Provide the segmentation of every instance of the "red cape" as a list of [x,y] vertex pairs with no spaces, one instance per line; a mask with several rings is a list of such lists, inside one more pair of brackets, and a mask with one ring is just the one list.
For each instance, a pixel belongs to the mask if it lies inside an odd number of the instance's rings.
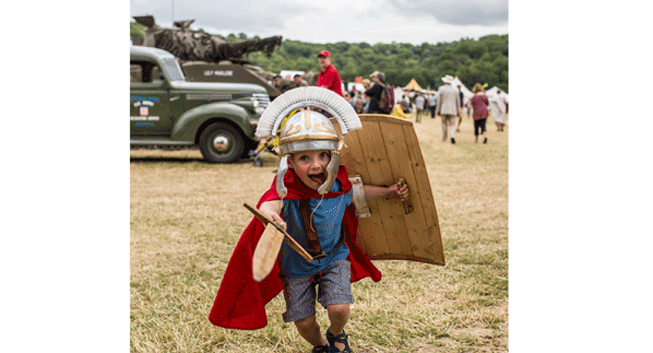
[[[210,323],[224,328],[250,330],[259,329],[267,326],[267,318],[264,306],[284,288],[279,277],[280,268],[276,262],[270,274],[260,283],[254,281],[252,273],[252,259],[255,248],[263,232],[264,227],[261,221],[254,217],[242,234],[238,242],[227,267],[209,316]],[[343,225],[351,236],[347,238],[345,242],[350,251],[347,259],[351,262],[351,281],[354,282],[369,276],[373,281],[377,282],[381,280],[381,273],[355,243],[357,226],[357,221],[352,203],[346,210],[343,219]],[[295,199],[318,198],[322,197],[315,190],[309,189],[302,183],[293,171],[289,169],[284,178],[284,183],[289,191],[285,199]],[[352,186],[349,181],[346,169],[342,165],[339,170],[337,178],[341,183],[342,192],[327,192],[324,197],[334,197],[350,191]],[[265,201],[280,199],[276,191],[276,176],[271,187],[262,197],[258,203],[257,208]]]

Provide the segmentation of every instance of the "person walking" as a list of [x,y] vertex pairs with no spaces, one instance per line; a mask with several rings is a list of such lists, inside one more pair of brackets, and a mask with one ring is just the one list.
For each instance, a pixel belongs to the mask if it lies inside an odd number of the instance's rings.
[[460,127],[462,120],[462,113],[463,105],[464,95],[461,89],[461,85],[458,85],[457,88],[459,93],[460,101],[460,107],[461,113],[458,117],[458,121],[456,131],[459,132],[460,132]]
[[475,138],[475,143],[479,143],[478,142],[479,129],[482,134],[484,138],[483,143],[487,143],[487,138],[486,123],[488,115],[489,115],[488,108],[489,103],[488,98],[485,94],[485,92],[480,83],[476,83],[473,88],[474,96],[470,100],[469,104],[473,107],[474,130]]
[[416,121],[417,123],[421,123],[421,118],[424,108],[425,99],[424,99],[423,95],[418,93],[416,99],[415,97],[416,115]]
[[317,85],[319,87],[323,87],[329,89],[333,91],[343,97],[341,81],[339,74],[337,70],[331,63],[331,54],[326,50],[322,50],[318,55],[318,60],[321,70],[318,76]]
[[431,114],[431,118],[434,119],[435,117],[435,111],[437,103],[437,99],[435,94],[433,93],[428,96],[428,101],[427,99],[429,109]]
[[508,114],[508,98],[504,95],[500,89],[498,89],[497,94],[489,98],[489,107],[493,117],[493,119],[497,127],[497,131],[504,131],[503,129],[507,122],[506,117],[507,112]]
[[460,117],[460,97],[458,91],[451,84],[455,78],[450,75],[446,75],[442,79],[444,85],[440,86],[438,90],[439,101],[436,110],[436,115],[441,117],[442,121],[443,141],[446,141],[448,132],[450,133],[451,143],[455,145],[456,117]]

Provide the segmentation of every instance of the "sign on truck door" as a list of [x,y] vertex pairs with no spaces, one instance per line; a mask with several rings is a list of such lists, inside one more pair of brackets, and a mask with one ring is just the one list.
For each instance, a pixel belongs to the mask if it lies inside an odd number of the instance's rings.
[[164,81],[161,76],[161,71],[155,63],[143,61],[131,62],[130,69],[131,82],[130,99],[130,132],[135,135],[160,136],[168,136],[171,132],[172,126],[170,114],[170,96],[169,91]]

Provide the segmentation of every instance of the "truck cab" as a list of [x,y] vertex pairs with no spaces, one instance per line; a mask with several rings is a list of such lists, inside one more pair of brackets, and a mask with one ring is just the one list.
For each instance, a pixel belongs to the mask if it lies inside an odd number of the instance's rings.
[[169,52],[161,49],[139,46],[130,46],[130,144],[134,146],[198,146],[205,160],[210,163],[230,163],[247,154],[250,149],[254,149],[258,143],[254,134],[261,114],[271,100],[263,87],[254,84],[228,83],[188,82],[177,59]]

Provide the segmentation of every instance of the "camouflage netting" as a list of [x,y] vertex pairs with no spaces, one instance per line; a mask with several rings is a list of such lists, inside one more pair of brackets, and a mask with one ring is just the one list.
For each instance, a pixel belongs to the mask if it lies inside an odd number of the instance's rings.
[[137,22],[146,26],[144,39],[142,45],[167,50],[183,61],[197,60],[208,62],[218,62],[228,60],[234,62],[242,62],[245,54],[253,52],[263,52],[270,56],[276,47],[282,44],[282,36],[275,36],[258,40],[250,40],[238,43],[230,43],[223,36],[212,35],[199,31],[187,29],[194,20],[174,22],[177,28],[171,29],[156,27],[152,16],[134,17]]

